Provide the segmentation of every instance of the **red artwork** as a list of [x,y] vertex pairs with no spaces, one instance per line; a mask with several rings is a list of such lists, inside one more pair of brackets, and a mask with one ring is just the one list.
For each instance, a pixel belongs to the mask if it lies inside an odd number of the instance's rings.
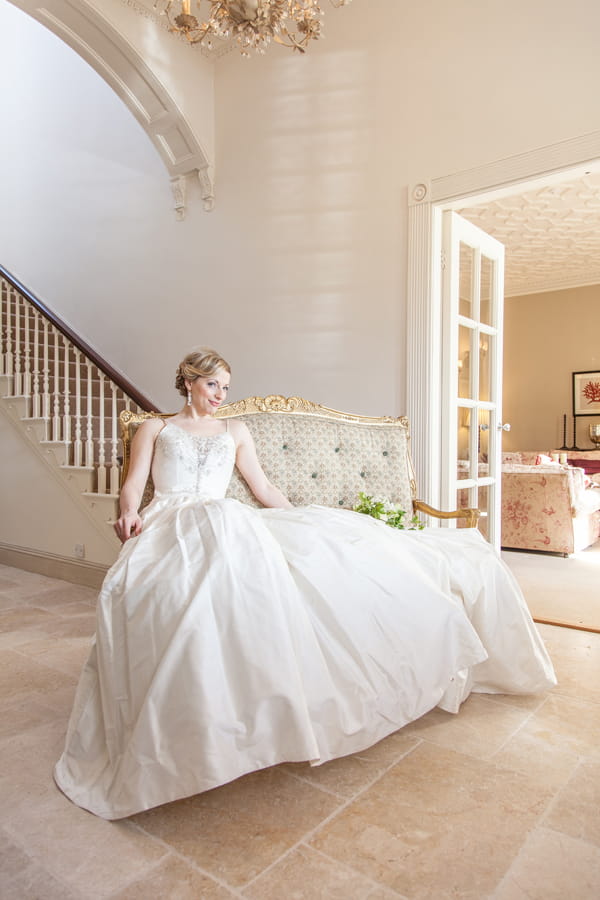
[[582,389],[582,394],[586,399],[588,403],[600,402],[600,381],[588,381]]

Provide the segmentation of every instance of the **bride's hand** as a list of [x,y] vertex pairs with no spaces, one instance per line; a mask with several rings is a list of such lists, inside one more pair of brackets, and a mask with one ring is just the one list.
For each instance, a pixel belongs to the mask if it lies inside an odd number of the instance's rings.
[[113,526],[117,535],[123,544],[130,538],[139,535],[142,529],[142,521],[140,517],[137,513],[128,513],[120,516]]

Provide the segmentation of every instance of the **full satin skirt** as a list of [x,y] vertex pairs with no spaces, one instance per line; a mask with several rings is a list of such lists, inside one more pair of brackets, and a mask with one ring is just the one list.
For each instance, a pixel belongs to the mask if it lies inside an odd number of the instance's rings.
[[56,783],[75,803],[107,819],[115,819],[219,786],[251,771],[287,761],[309,761],[314,765],[365,749],[437,705],[454,712],[470,691],[540,692],[555,683],[551,665],[516,584],[495,553],[475,531],[399,532],[354,512],[315,507],[286,510],[256,510],[230,499],[199,502],[197,496],[157,496],[146,510],[142,535],[127,542],[106,578],[98,600],[96,637],[77,690],[64,752],[55,769]]

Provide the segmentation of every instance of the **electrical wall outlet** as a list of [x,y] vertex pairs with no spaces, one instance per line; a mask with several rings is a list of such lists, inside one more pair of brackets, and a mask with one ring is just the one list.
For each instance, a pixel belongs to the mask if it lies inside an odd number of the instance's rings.
[[81,559],[85,559],[85,545],[81,544],[76,544],[74,548],[74,554],[76,558]]

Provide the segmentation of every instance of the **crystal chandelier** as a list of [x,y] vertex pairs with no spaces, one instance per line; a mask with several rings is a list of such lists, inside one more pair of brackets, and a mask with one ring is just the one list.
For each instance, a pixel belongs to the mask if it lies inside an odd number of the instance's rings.
[[[321,0],[195,0],[199,10],[202,5],[208,6],[205,20],[201,21],[191,12],[192,0],[155,0],[154,7],[167,17],[171,31],[182,35],[191,44],[203,43],[208,48],[212,48],[212,38],[228,39],[232,37],[236,39],[244,56],[249,56],[249,49],[263,54],[271,40],[303,53],[310,41],[322,37],[322,17]],[[335,9],[345,5],[351,0],[328,0]]]

